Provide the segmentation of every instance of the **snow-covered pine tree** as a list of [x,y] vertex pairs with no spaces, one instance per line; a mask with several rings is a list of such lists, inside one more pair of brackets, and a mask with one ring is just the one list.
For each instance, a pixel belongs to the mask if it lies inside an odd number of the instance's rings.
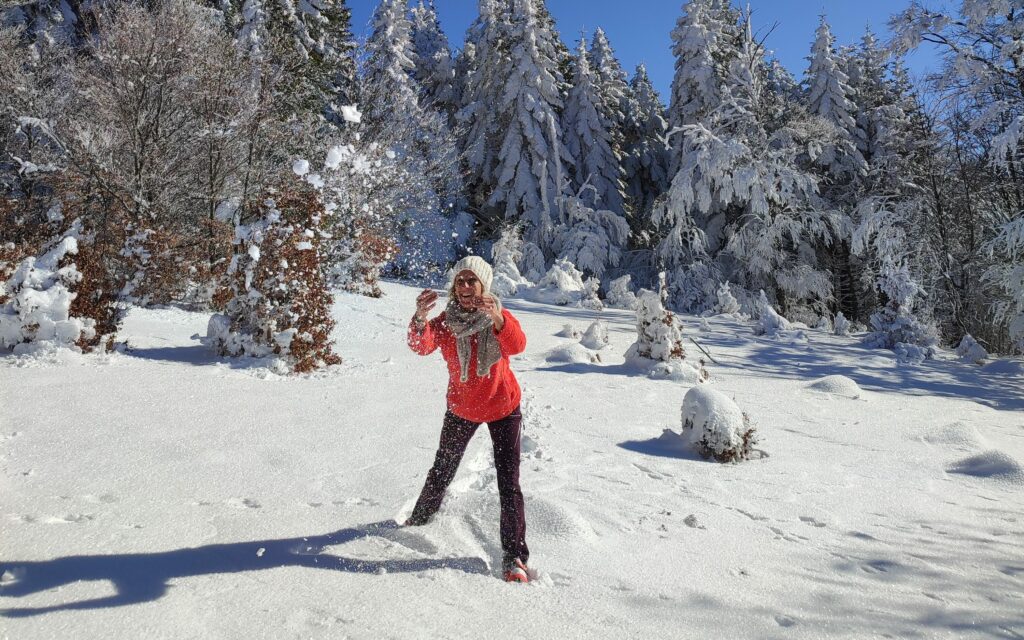
[[717,302],[715,308],[715,312],[721,314],[734,314],[740,312],[740,305],[732,293],[728,281],[720,283],[717,292]]
[[512,18],[507,27],[507,60],[500,68],[505,72],[498,77],[500,88],[497,101],[490,107],[497,112],[498,130],[494,188],[485,205],[506,220],[523,222],[524,238],[546,250],[550,244],[558,197],[562,194],[564,147],[562,143],[557,110],[562,107],[559,89],[561,78],[557,63],[555,44],[556,36],[538,18],[535,4],[541,0],[512,0]]
[[671,147],[669,177],[674,176],[681,161],[682,138],[681,127],[703,121],[721,105],[719,88],[727,74],[732,60],[738,55],[736,45],[738,34],[736,26],[739,15],[729,5],[728,0],[689,0],[683,7],[683,13],[670,34],[675,67],[668,110],[668,122],[672,136],[669,142]]
[[463,49],[456,61],[457,70],[456,77],[460,108],[456,116],[461,132],[459,148],[466,168],[465,174],[466,194],[484,235],[497,235],[504,226],[503,216],[491,215],[486,203],[495,185],[498,147],[494,144],[500,131],[498,111],[495,107],[501,96],[506,55],[509,13],[506,9],[507,0],[479,0],[479,14],[467,30]]
[[[714,281],[727,278],[749,289],[768,288],[794,300],[823,302],[829,295],[828,277],[813,262],[813,246],[831,235],[834,220],[815,206],[816,179],[798,166],[800,150],[814,144],[813,134],[792,124],[770,131],[768,125],[777,126],[775,115],[764,111],[765,81],[768,75],[762,47],[752,38],[748,15],[740,31],[742,35],[726,75],[710,89],[721,102],[702,121],[682,127],[680,166],[665,197],[655,208],[653,220],[667,230],[658,247],[659,258],[672,270],[670,284],[677,307],[702,312],[715,303]],[[715,260],[709,278],[694,279],[687,274],[707,260],[702,256],[705,246]]]
[[380,221],[378,228],[394,234],[400,253],[394,266],[398,272],[420,274],[440,267],[432,257],[449,253],[444,246],[422,247],[423,242],[451,244],[451,237],[427,231],[449,225],[462,190],[458,162],[457,142],[447,123],[447,117],[431,105],[420,105],[421,92],[414,79],[416,57],[412,44],[412,25],[401,0],[383,0],[375,11],[373,29],[367,42],[361,104],[368,105],[360,128],[363,132],[361,143],[369,146],[367,153],[380,156],[381,163],[389,169],[377,172],[371,200],[390,203],[374,213],[380,217],[389,212],[394,221]]
[[650,81],[644,65],[639,64],[630,83],[631,100],[626,101],[630,108],[625,115],[622,165],[626,187],[625,194],[633,215],[629,217],[634,245],[645,246],[652,230],[650,216],[655,200],[668,188],[668,149],[666,145],[667,124],[664,107],[659,96]]
[[599,26],[593,34],[588,61],[591,73],[590,81],[595,88],[598,95],[595,105],[601,125],[608,133],[608,143],[613,162],[602,171],[602,179],[595,178],[594,185],[600,198],[601,206],[629,217],[631,210],[625,198],[625,185],[622,165],[624,157],[626,112],[631,110],[632,97],[626,74],[616,57],[604,31]]
[[280,114],[285,119],[293,117],[301,121],[324,116],[339,124],[343,121],[339,113],[340,107],[354,102],[356,87],[355,43],[351,30],[351,13],[344,0],[204,0],[204,4],[223,13],[226,26],[238,39],[240,47],[252,58],[278,68],[282,72]]
[[458,106],[455,85],[455,71],[447,37],[441,29],[433,0],[426,3],[421,0],[412,8],[411,17],[413,50],[415,54],[415,65],[414,78],[420,89],[420,106],[427,108],[431,108],[444,114],[450,127],[455,125],[454,118]]
[[851,99],[853,91],[848,82],[848,77],[840,68],[834,45],[834,38],[824,15],[822,14],[812,47],[809,66],[806,72],[807,102],[809,111],[834,125],[841,134],[837,143],[825,145],[816,161],[833,176],[851,178],[864,172],[864,159],[857,147],[856,106]]
[[865,345],[874,348],[891,349],[897,352],[899,359],[907,361],[918,361],[933,357],[937,338],[934,328],[930,323],[920,320],[914,313],[915,303],[924,295],[924,291],[912,278],[906,263],[894,264],[890,262],[883,265],[878,285],[881,292],[886,298],[886,304],[869,318],[871,331],[863,340]]
[[619,188],[621,184],[619,162],[612,148],[612,132],[610,128],[615,121],[601,116],[603,100],[591,68],[585,41],[581,38],[577,51],[575,73],[563,116],[562,128],[565,145],[571,160],[571,187],[585,206],[609,210],[622,214],[624,203]]
[[692,383],[703,382],[709,377],[701,362],[696,368],[684,362],[686,355],[683,345],[682,327],[677,317],[664,306],[664,288],[662,293],[642,290],[638,296],[636,308],[636,322],[637,338],[625,354],[626,362],[645,370],[653,377],[664,377]]
[[325,213],[319,194],[312,187],[295,182],[267,195],[262,205],[263,216],[255,223],[239,227],[235,236],[240,248],[228,271],[232,295],[224,314],[216,314],[210,318],[206,341],[223,356],[281,356],[288,370],[300,373],[341,362],[333,350],[330,334],[335,322],[330,312],[333,299],[327,286],[322,260],[321,244],[325,236],[321,227]]

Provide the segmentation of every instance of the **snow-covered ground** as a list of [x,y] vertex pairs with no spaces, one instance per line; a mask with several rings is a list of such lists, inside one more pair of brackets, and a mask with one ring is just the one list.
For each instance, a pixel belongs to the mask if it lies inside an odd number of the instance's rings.
[[[512,363],[524,389],[525,434],[522,485],[527,497],[528,538],[538,579],[524,587],[499,580],[497,495],[487,432],[477,433],[437,520],[419,529],[394,527],[409,512],[435,452],[446,382],[440,356],[418,357],[405,347],[405,328],[417,289],[389,283],[381,300],[339,295],[335,309],[340,366],[309,376],[279,377],[266,369],[217,359],[190,337],[204,332],[208,316],[171,309],[132,312],[125,327],[130,354],[0,358],[0,637],[21,640],[40,638],[617,638],[1024,637],[1024,378],[1019,360],[988,368],[958,362],[950,353],[919,366],[897,366],[891,352],[864,349],[853,339],[807,330],[808,342],[754,337],[750,325],[724,316],[683,322],[721,364],[710,364],[711,386],[735,400],[758,427],[760,457],[737,465],[706,462],[684,449],[678,436],[684,384],[644,377],[622,363],[634,335],[631,312],[572,309],[510,299],[506,305],[521,319],[530,344]],[[568,322],[582,331],[598,316],[608,322],[610,343],[596,362],[548,362],[547,353],[571,340],[556,336]]]

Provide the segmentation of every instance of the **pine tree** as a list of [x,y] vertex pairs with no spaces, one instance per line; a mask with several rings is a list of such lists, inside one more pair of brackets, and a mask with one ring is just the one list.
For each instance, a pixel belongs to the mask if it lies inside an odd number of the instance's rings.
[[821,16],[811,54],[805,82],[807,86],[807,102],[810,112],[833,124],[841,134],[838,142],[825,148],[817,161],[834,176],[853,176],[863,171],[864,159],[855,144],[856,130],[856,106],[849,97],[854,93],[848,83],[848,77],[840,68],[833,45],[834,40],[825,16]]
[[[730,8],[728,0],[691,0],[684,5],[682,14],[670,35],[672,42],[672,53],[676,60],[668,113],[670,131],[675,131],[684,126],[703,121],[720,105],[719,87],[727,75],[730,63],[736,56],[737,33],[735,27],[738,14]],[[682,135],[676,132],[671,139],[670,176],[674,176],[681,160]]]
[[665,109],[656,91],[648,78],[645,66],[641,64],[637,66],[631,85],[632,99],[628,101],[629,109],[626,114],[624,133],[624,151],[623,164],[627,198],[634,213],[629,217],[635,243],[646,244],[645,240],[652,230],[650,216],[655,201],[668,187],[668,150],[665,143],[667,128]]
[[557,67],[555,37],[538,19],[534,0],[514,0],[512,18],[507,31],[508,58],[499,77],[500,89],[495,103],[490,108],[496,109],[500,126],[497,141],[499,150],[493,175],[496,181],[486,205],[505,219],[524,222],[524,237],[544,249],[550,244],[557,198],[562,192],[564,150],[561,139],[557,109],[562,107],[559,91],[561,76]]
[[440,26],[433,0],[426,4],[421,0],[412,10],[412,42],[415,59],[414,79],[419,86],[421,106],[432,108],[444,114],[450,125],[454,124],[454,112],[458,108],[455,90],[455,70],[447,38]]
[[355,94],[356,69],[353,54],[355,45],[351,30],[351,13],[343,0],[206,0],[206,4],[222,11],[230,29],[234,31],[244,51],[254,58],[280,67],[284,76],[281,94],[286,96],[284,116],[294,116],[301,120],[309,116],[323,116],[339,123],[338,109],[343,105],[350,104]]
[[619,162],[612,148],[611,121],[601,116],[602,97],[591,69],[585,41],[581,38],[576,57],[575,72],[569,97],[565,107],[562,127],[566,148],[572,163],[572,189],[578,192],[586,185],[590,186],[579,194],[583,203],[592,208],[600,207],[616,212],[623,212],[623,200],[619,191]]
[[605,33],[601,28],[597,28],[593,36],[590,51],[590,58],[593,80],[599,95],[597,105],[598,113],[604,127],[609,133],[610,149],[616,165],[607,168],[605,174],[616,175],[617,179],[602,186],[596,185],[605,207],[629,216],[631,212],[625,197],[625,186],[622,170],[626,117],[632,98],[626,75],[615,55]]

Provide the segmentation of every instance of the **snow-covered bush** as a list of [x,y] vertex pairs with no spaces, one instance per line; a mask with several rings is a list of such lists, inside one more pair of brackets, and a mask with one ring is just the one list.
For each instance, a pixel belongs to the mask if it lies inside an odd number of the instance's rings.
[[717,302],[715,308],[715,312],[719,314],[734,314],[740,311],[740,304],[732,294],[728,280],[720,284],[717,291]]
[[90,341],[95,335],[95,319],[72,317],[71,306],[76,294],[74,290],[83,276],[67,257],[78,253],[78,234],[73,232],[63,237],[37,257],[29,257],[20,262],[14,272],[0,288],[0,349],[23,353],[43,343],[70,348],[83,341]]
[[870,316],[871,332],[862,340],[867,347],[896,350],[900,361],[913,362],[934,357],[937,336],[934,327],[923,322],[914,314],[914,300],[924,292],[911,276],[905,262],[897,266],[890,263],[884,265],[878,280],[878,287],[888,300],[885,306]]
[[849,335],[851,328],[851,324],[841,311],[836,314],[833,323],[833,333],[840,336]]
[[517,265],[522,256],[522,242],[519,228],[512,226],[504,229],[492,248],[492,256],[494,277],[491,286],[491,291],[502,297],[513,297],[519,292],[520,288],[528,287],[529,283],[521,274]]
[[599,311],[605,307],[599,296],[600,282],[597,278],[588,278],[584,283],[584,293],[581,302],[581,306],[588,309]]
[[221,355],[257,357],[279,355],[290,370],[304,372],[341,361],[333,352],[330,333],[335,323],[329,312],[332,302],[321,261],[321,246],[324,236],[321,226],[324,210],[318,194],[307,186],[292,186],[269,194],[264,202],[261,219],[250,225],[239,226],[236,232],[237,252],[228,270],[233,296],[227,304],[225,314],[216,314],[210,319],[205,342],[215,348]]
[[705,458],[713,458],[720,462],[738,462],[749,458],[757,439],[748,417],[730,398],[721,392],[707,387],[700,386],[689,389],[684,397],[681,412],[683,439],[698,453]]
[[559,305],[575,305],[581,302],[587,294],[587,289],[583,281],[581,272],[577,270],[573,264],[567,260],[562,259],[556,261],[544,276],[540,279],[531,295],[536,301]]
[[965,334],[957,347],[956,346],[955,352],[962,361],[977,364],[983,364],[989,357],[988,351],[969,334]]
[[609,345],[609,338],[607,326],[604,322],[599,320],[593,322],[588,328],[581,339],[580,344],[589,349],[598,350],[605,348]]
[[581,335],[578,329],[576,329],[573,325],[569,324],[565,324],[561,330],[553,335],[558,337],[571,338],[575,339],[580,337]]
[[639,297],[636,312],[637,339],[629,348],[625,355],[627,364],[646,371],[653,377],[662,377],[690,383],[702,382],[709,376],[702,363],[696,368],[683,361],[686,356],[682,341],[682,330],[678,320],[674,314],[664,308],[661,296],[657,293],[642,289]]
[[593,353],[584,346],[578,343],[569,343],[554,347],[545,355],[545,361],[555,363],[589,364],[602,361],[599,354]]
[[758,316],[754,329],[754,335],[765,335],[769,337],[777,337],[781,332],[791,330],[791,325],[787,320],[777,313],[768,300],[763,290],[759,291]]
[[627,274],[611,281],[606,297],[605,303],[608,307],[622,309],[635,310],[637,303],[637,299],[636,295],[630,288],[631,280],[631,276]]

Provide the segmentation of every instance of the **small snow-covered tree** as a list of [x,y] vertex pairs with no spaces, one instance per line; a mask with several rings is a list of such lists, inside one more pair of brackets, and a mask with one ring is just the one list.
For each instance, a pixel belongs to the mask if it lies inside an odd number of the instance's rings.
[[269,193],[263,203],[263,217],[254,224],[239,226],[236,237],[239,249],[228,271],[233,295],[228,303],[224,314],[214,314],[209,323],[206,341],[222,355],[258,357],[276,355],[283,360],[288,370],[301,373],[340,362],[340,358],[333,352],[330,334],[335,322],[330,313],[332,297],[328,289],[322,262],[321,245],[325,236],[321,227],[325,213],[319,194],[309,186],[289,185],[274,193]]
[[864,344],[873,348],[890,349],[909,354],[909,359],[914,360],[930,358],[934,355],[937,338],[934,327],[915,316],[915,302],[923,296],[924,291],[911,277],[906,263],[895,264],[889,263],[883,266],[878,285],[880,290],[887,300],[885,306],[870,317],[871,332],[864,338]]
[[833,331],[834,335],[844,336],[849,334],[851,327],[850,321],[845,317],[841,311],[836,314],[833,323]]
[[521,274],[518,265],[522,257],[522,241],[519,228],[515,226],[509,226],[502,230],[501,235],[492,248],[492,254],[494,277],[490,289],[501,297],[510,297],[516,295],[521,288],[530,284]]
[[631,276],[627,274],[611,281],[606,297],[605,301],[608,307],[623,309],[635,310],[637,305],[638,300],[636,295],[631,289]]
[[757,305],[757,321],[754,327],[754,335],[765,335],[769,337],[777,337],[781,332],[790,330],[791,326],[789,322],[777,313],[767,298],[765,293],[762,289],[759,293]]
[[715,309],[716,312],[722,314],[734,314],[740,312],[740,305],[732,293],[728,281],[720,283],[717,292],[717,303]]
[[663,295],[649,290],[642,290],[638,297],[636,309],[636,322],[637,338],[625,354],[626,362],[646,370],[653,377],[664,377],[685,382],[694,383],[706,381],[708,375],[701,362],[696,368],[685,362],[686,355],[683,346],[682,326],[676,316],[664,307]]
[[974,364],[981,364],[989,358],[988,351],[969,334],[965,334],[956,348],[955,353],[962,361]]

